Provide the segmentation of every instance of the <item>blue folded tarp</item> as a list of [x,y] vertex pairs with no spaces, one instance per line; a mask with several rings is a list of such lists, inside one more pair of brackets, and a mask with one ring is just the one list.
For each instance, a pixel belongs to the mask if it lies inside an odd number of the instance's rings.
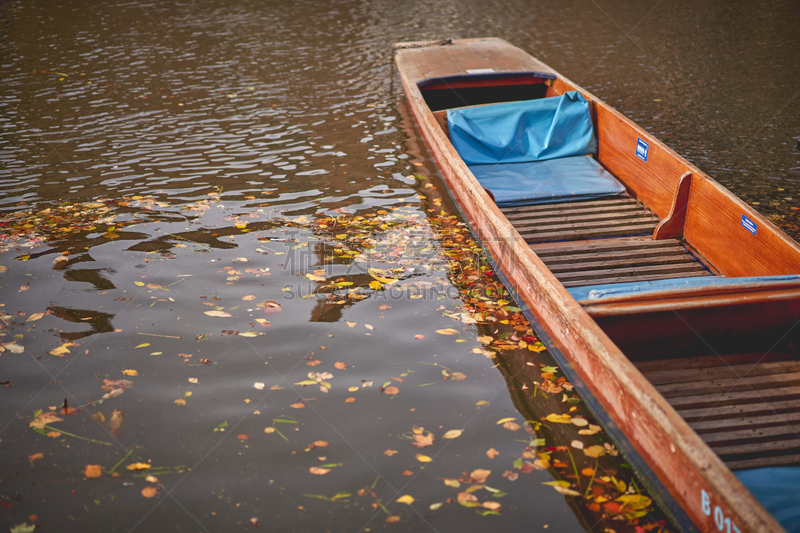
[[800,467],[769,467],[735,472],[736,475],[761,504],[766,508],[788,533],[800,533]]
[[590,156],[597,148],[588,101],[578,92],[573,90],[562,96],[507,103],[447,110],[450,139],[457,151],[481,184],[493,194],[497,205],[505,207],[595,198],[622,194],[626,191],[623,185]]
[[597,147],[588,103],[578,91],[571,91],[562,96],[491,105],[447,110],[447,115],[450,138],[457,151],[467,165],[499,163],[513,163],[532,162],[594,153]]

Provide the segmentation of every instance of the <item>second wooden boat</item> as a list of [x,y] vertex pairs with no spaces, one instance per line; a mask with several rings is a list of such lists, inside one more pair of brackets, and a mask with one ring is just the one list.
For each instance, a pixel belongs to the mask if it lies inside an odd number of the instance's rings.
[[424,141],[451,194],[508,285],[565,370],[626,450],[629,458],[652,482],[651,490],[685,530],[740,532],[800,528],[800,511],[788,499],[800,484],[800,325],[800,246],[741,200],[614,109],[521,50],[497,38],[395,44],[396,60],[409,106]]

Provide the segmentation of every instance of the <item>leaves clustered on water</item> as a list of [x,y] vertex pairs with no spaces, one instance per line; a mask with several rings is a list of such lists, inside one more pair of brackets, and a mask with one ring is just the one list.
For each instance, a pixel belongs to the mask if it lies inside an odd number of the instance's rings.
[[[566,497],[577,499],[595,520],[611,520],[639,532],[664,530],[664,521],[646,521],[652,507],[651,499],[640,491],[629,472],[619,472],[619,461],[604,461],[619,454],[582,403],[558,368],[548,361],[546,349],[489,264],[466,225],[442,211],[425,217],[412,208],[402,207],[363,216],[344,213],[312,219],[305,216],[280,221],[285,228],[301,228],[316,233],[326,253],[323,266],[301,274],[316,287],[302,298],[315,297],[334,307],[348,307],[371,296],[395,289],[412,301],[439,287],[458,286],[462,305],[450,310],[441,305],[438,311],[461,327],[438,328],[434,333],[453,338],[454,343],[473,343],[472,353],[499,365],[507,358],[522,357],[535,379],[518,376],[520,394],[552,411],[536,420],[509,416],[496,422],[497,431],[515,433],[523,429],[527,434],[517,457],[505,457],[493,447],[485,452],[487,467],[501,463],[499,467],[455,470],[442,479],[444,495],[427,507],[434,512],[447,504],[458,504],[485,516],[503,513],[502,498],[521,476],[546,469],[556,480],[544,482]],[[52,208],[2,219],[12,229],[3,245],[27,247],[68,235],[57,216],[49,222],[46,217],[57,211],[79,215],[67,224],[76,231],[93,231],[103,223],[107,234],[124,224],[115,219],[107,202],[91,202],[78,207]],[[98,408],[106,401],[115,401],[136,383],[126,379],[105,379],[97,398],[79,407],[49,406],[35,411],[27,429],[49,439],[74,439],[102,446],[112,443],[82,436],[68,424],[68,417],[90,407],[96,410],[91,418],[116,439],[124,420],[121,409],[113,409],[106,417]],[[158,476],[186,471],[192,466],[156,466],[145,461],[131,450],[113,465],[86,464],[79,474],[88,480],[133,475],[147,482],[140,491],[143,498],[155,497],[165,488]],[[435,461],[437,449],[469,432],[469,428],[451,428],[440,433],[416,426],[398,434],[409,445],[383,451],[388,458],[399,454],[407,461],[404,475],[414,475],[414,468]],[[411,384],[423,374],[413,370],[390,375],[376,389],[390,401],[416,388],[466,380],[465,374],[436,363],[418,362],[421,367],[435,369],[441,376],[433,382]],[[412,494],[399,495],[393,502],[383,502],[376,491],[377,478],[371,485],[329,496],[309,493],[306,497],[340,503],[367,498],[370,508],[384,512],[388,523],[401,521],[401,513],[389,510],[388,504],[420,505]],[[348,361],[334,361],[334,372],[314,368],[323,362],[309,355],[304,362],[313,369],[295,387],[312,387],[327,395],[336,385],[336,376],[348,371]],[[302,418],[284,414],[272,419],[261,438],[277,438],[291,443],[287,429],[303,425]],[[233,264],[219,270],[228,286],[249,275],[269,276],[269,269],[251,268]],[[307,471],[310,476],[326,476],[345,465],[321,455]],[[204,313],[214,318],[231,318],[236,307],[222,308],[213,298],[202,303],[213,308]],[[356,402],[359,391],[373,387],[373,380],[362,379],[360,385],[349,386],[342,406]],[[222,335],[262,336],[256,325],[269,326],[269,320],[255,318],[248,331],[222,330]],[[67,341],[47,353],[62,358],[81,343]],[[299,398],[284,406],[299,413],[318,398]],[[120,206],[157,204],[153,198],[131,198],[116,203]],[[281,311],[281,304],[271,300],[258,305],[267,315]],[[154,291],[169,291],[165,286],[136,280],[135,285]],[[330,447],[328,441],[316,440],[305,447],[305,452]],[[241,217],[230,217],[241,234],[251,229]],[[176,410],[190,402],[191,390],[174,400]],[[217,194],[186,209],[205,211]],[[567,447],[560,428],[568,427],[576,436]],[[3,344],[10,353],[21,353],[25,347],[16,342]],[[259,437],[242,432],[235,437],[243,444]],[[213,433],[224,433],[230,426],[226,420],[213,427]],[[136,369],[119,368],[123,376],[137,378]],[[29,455],[31,463],[47,459],[41,452]],[[48,311],[27,316],[29,322],[48,316]],[[49,226],[53,231],[36,233],[30,226]],[[288,244],[295,249],[309,245],[299,240]],[[361,324],[370,336],[375,329],[371,324]],[[255,381],[254,390],[264,390],[267,384]],[[328,272],[344,266],[347,271],[339,275]],[[487,401],[478,401],[478,410],[491,404]],[[423,273],[434,282],[415,279]],[[236,258],[236,262],[246,265],[248,258]],[[190,384],[198,385],[198,378],[188,378]],[[271,237],[260,237],[264,247]],[[181,353],[187,363],[193,355]],[[151,343],[143,343],[135,348],[148,348]],[[347,320],[349,329],[359,325]],[[285,388],[275,383],[270,390]],[[202,366],[213,362],[199,359]],[[243,301],[256,299],[247,294]],[[194,337],[203,341],[205,333]],[[261,253],[280,253],[261,249]]]
[[[399,267],[387,269],[369,268],[369,288],[375,291],[385,290],[396,283],[417,288],[420,284],[402,284],[403,274],[414,273],[409,265],[417,264],[426,255],[447,259],[423,263],[429,268],[443,271],[451,283],[460,288],[463,305],[460,309],[440,309],[443,315],[463,324],[465,328],[476,327],[483,333],[476,338],[483,346],[471,349],[473,353],[496,359],[513,352],[539,354],[546,349],[489,264],[467,226],[456,217],[442,212],[429,216],[426,221],[436,238],[435,242],[414,239],[413,235],[425,233],[413,227],[423,221],[404,215],[404,208],[397,208],[390,213],[380,210],[377,217],[325,217],[314,222],[316,234],[329,240],[339,258],[366,261],[394,261]],[[590,414],[579,414],[584,401],[573,392],[573,387],[552,363],[532,362],[526,364],[540,369],[539,377],[528,385],[523,383],[520,390],[534,399],[560,396],[566,411],[551,413],[536,421],[531,420],[519,422],[513,417],[497,421],[503,429],[514,432],[523,428],[530,436],[521,453],[501,475],[511,482],[536,470],[549,470],[557,480],[544,483],[565,496],[580,499],[585,507],[596,519],[618,521],[638,532],[667,530],[665,520],[646,520],[653,509],[651,499],[640,490],[630,472],[619,472],[620,460],[606,461],[600,459],[617,457],[619,453]],[[445,498],[444,503],[458,503],[465,507],[475,507],[481,515],[498,514],[503,509],[497,500],[507,493],[484,484],[492,470],[479,469],[471,473],[444,479],[444,485],[457,490],[456,498]],[[578,433],[569,445],[550,443],[538,436],[543,426],[568,425]],[[405,437],[417,447],[433,446],[436,435],[420,427],[415,427]],[[390,222],[399,220],[405,223],[395,229],[395,236],[382,243],[373,236],[377,229],[388,230]],[[470,330],[443,328],[435,333],[458,337],[455,342],[466,342]],[[365,287],[349,288],[348,298],[360,299],[366,291]],[[323,270],[319,269],[306,277],[314,281],[328,281]],[[459,437],[463,430],[451,430],[442,435],[443,439]],[[386,382],[384,392],[396,395],[400,389]],[[447,369],[441,372],[447,379],[464,379]],[[412,495],[405,495],[396,501],[410,505],[414,500]],[[485,452],[490,461],[500,454],[493,448]],[[419,453],[415,458],[422,463],[430,461],[430,456]],[[322,288],[332,289],[346,280],[340,279]],[[338,304],[349,304],[348,299],[332,298]],[[439,502],[429,506],[434,511],[443,504]],[[386,455],[393,455],[396,450],[386,450]],[[479,408],[489,402],[477,402]]]

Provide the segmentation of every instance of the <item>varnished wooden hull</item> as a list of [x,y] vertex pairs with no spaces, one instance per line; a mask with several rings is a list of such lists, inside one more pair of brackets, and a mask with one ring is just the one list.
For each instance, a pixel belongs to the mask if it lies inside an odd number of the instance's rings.
[[[626,348],[633,352],[640,343],[644,359],[656,352],[657,321],[672,315],[669,302],[658,309],[658,301],[625,303],[628,314],[583,306],[577,302],[534,250],[537,245],[529,245],[472,175],[451,144],[440,120],[427,104],[419,85],[420,81],[466,75],[468,70],[492,69],[495,73],[532,72],[555,73],[551,68],[500,39],[471,39],[438,46],[431,43],[404,43],[397,45],[396,60],[409,106],[425,144],[451,194],[512,291],[575,383],[590,395],[588,402],[607,414],[640,463],[668,492],[679,520],[702,531],[778,531],[782,528],[637,368],[609,335],[609,331],[623,346],[634,320],[637,333]],[[622,181],[632,195],[664,222],[658,231],[678,235],[719,274],[731,277],[800,274],[800,247],[752,209],[635,124],[587,92],[558,75],[548,90],[548,95],[578,89],[592,104],[599,146],[598,161]],[[787,300],[791,308],[787,320],[800,315],[800,288],[793,284],[772,298],[763,297],[756,286],[749,295],[713,293],[707,294],[708,305],[696,305],[698,324],[719,312],[751,313],[762,304],[772,313],[783,314]],[[741,214],[758,224],[759,238],[743,244],[738,218]],[[648,164],[639,164],[630,151],[639,138],[649,144]],[[714,204],[713,216],[705,209],[692,208],[700,202]],[[690,179],[693,204],[680,199],[688,196]]]

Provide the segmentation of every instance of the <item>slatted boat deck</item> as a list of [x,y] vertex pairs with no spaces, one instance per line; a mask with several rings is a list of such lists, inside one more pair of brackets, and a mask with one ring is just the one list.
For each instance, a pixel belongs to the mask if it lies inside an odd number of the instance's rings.
[[651,235],[659,222],[658,218],[633,198],[626,196],[596,200],[504,208],[500,209],[563,285],[569,287],[607,283],[615,283],[710,275],[679,241],[674,239],[654,240],[640,236]]
[[709,446],[733,470],[775,466],[800,465],[800,363],[794,354],[771,353],[767,354],[712,355],[693,358],[635,362],[636,366]]

